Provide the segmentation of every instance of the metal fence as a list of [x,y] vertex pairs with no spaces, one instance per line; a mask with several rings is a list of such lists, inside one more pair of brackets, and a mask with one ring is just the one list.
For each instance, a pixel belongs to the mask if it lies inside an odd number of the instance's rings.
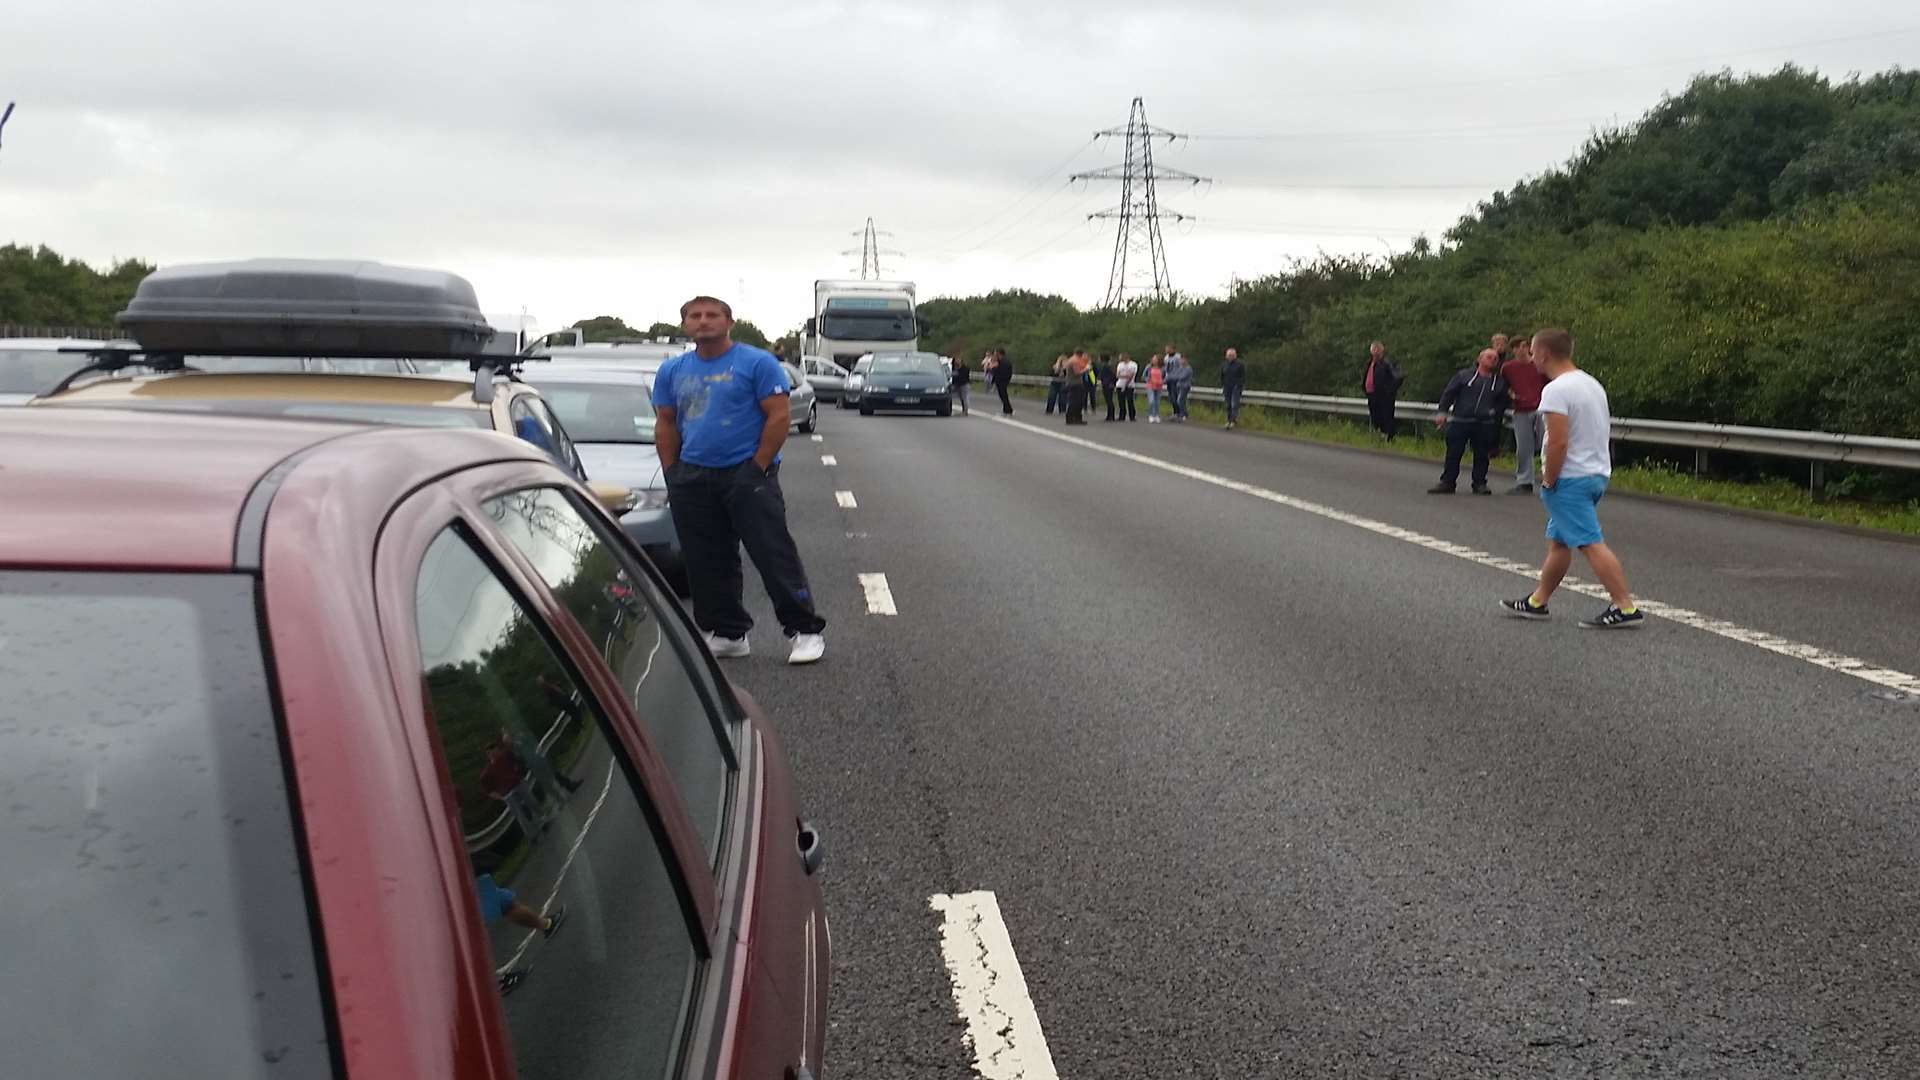
[[[1841,464],[1920,471],[1920,440],[1731,425],[1617,417],[1612,420],[1612,439],[1621,442],[1694,449],[1696,470],[1705,470],[1708,452],[1716,451],[1777,457],[1809,463],[1809,489],[1816,498],[1824,493],[1824,465]],[[1243,395],[1244,404],[1302,412],[1365,418],[1370,416],[1367,399],[1248,390]],[[1401,421],[1429,422],[1438,411],[1438,403],[1398,401],[1395,416]],[[1194,386],[1191,396],[1204,401],[1220,401],[1223,395],[1217,387]],[[1045,387],[1050,381],[1046,376],[1014,375],[1016,384]]]

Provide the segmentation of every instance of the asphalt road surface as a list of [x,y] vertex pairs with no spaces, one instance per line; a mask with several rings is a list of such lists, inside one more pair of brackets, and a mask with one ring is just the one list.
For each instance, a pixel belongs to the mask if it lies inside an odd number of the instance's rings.
[[[859,1079],[1036,1075],[1047,1056],[1060,1077],[1920,1077],[1920,697],[1888,684],[1920,668],[1920,546],[1614,496],[1601,518],[1638,594],[1718,621],[1712,631],[1657,618],[1639,632],[1586,632],[1573,623],[1601,602],[1564,592],[1548,624],[1504,619],[1494,604],[1529,587],[1499,561],[1537,565],[1544,515],[1533,498],[1427,497],[1428,464],[1187,425],[1060,427],[1027,403],[1014,421],[823,414],[821,442],[795,436],[782,473],[792,523],[829,623],[826,661],[793,669],[752,575],[756,655],[729,668],[772,712],[829,849],[825,879],[836,949],[827,1075]],[[1047,1045],[976,1065],[930,896],[993,892]],[[871,615],[859,574],[883,574],[898,614]]]

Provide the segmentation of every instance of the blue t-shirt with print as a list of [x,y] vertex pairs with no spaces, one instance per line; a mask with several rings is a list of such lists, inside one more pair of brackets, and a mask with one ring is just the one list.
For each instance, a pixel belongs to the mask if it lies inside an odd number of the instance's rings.
[[681,436],[681,458],[694,465],[710,468],[728,468],[741,464],[756,452],[766,417],[759,403],[767,397],[791,392],[787,373],[769,352],[737,342],[726,352],[709,360],[692,351],[667,361],[656,373],[653,398],[656,405],[675,409],[675,421]]

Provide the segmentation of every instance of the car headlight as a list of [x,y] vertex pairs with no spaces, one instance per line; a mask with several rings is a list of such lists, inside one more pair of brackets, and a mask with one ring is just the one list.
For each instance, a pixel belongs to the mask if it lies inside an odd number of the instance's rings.
[[653,510],[666,508],[669,504],[668,490],[663,488],[637,490],[638,500],[635,508]]

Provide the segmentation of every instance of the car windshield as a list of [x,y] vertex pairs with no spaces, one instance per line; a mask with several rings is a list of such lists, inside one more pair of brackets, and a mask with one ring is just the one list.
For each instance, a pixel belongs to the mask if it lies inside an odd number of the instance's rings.
[[492,415],[479,405],[473,408],[300,400],[246,399],[199,400],[167,399],[163,400],[115,400],[115,408],[143,408],[165,411],[210,413],[247,416],[271,416],[399,426],[492,430]]
[[0,394],[39,394],[49,390],[68,374],[87,365],[86,355],[62,352],[50,349],[14,349],[0,350]]
[[655,439],[655,415],[647,387],[638,383],[586,382],[571,383],[542,380],[537,384],[541,394],[576,443],[653,443]]
[[910,311],[839,311],[830,307],[823,318],[821,332],[827,338],[842,341],[912,341],[915,337],[915,319]]
[[334,1072],[281,743],[265,673],[253,580],[245,575],[0,572],[0,788],[11,808],[0,819],[6,874],[0,874],[0,909],[9,913],[0,946],[0,1039],[9,1076],[329,1077]]
[[872,374],[910,374],[939,375],[944,374],[944,370],[937,357],[926,354],[907,354],[899,355],[876,356],[872,368]]

